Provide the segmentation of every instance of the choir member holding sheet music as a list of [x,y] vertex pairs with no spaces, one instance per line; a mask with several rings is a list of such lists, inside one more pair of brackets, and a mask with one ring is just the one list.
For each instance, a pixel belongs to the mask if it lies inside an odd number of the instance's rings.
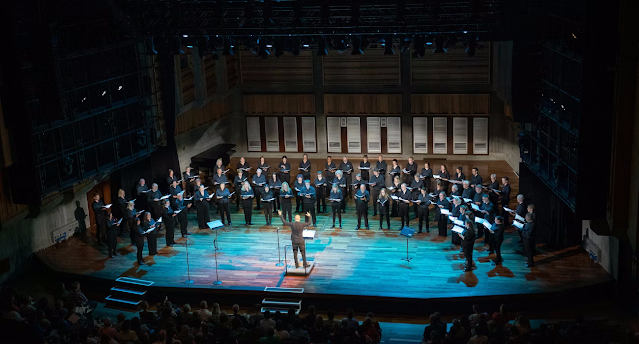
[[487,191],[486,192],[489,196],[490,202],[496,206],[499,204],[499,184],[497,180],[497,175],[495,174],[491,174],[490,179],[491,177],[491,183],[486,187]]
[[[459,209],[459,216],[455,223],[459,228],[459,225],[464,225],[460,227],[465,227],[465,222],[467,218],[466,214],[473,214],[469,210],[468,206],[464,205],[461,205]],[[455,229],[455,225],[452,232],[452,236],[458,238],[454,241],[457,242],[457,245],[462,245],[462,240],[460,234],[460,232],[456,232]],[[463,247],[460,246],[460,252],[464,253],[463,252]],[[474,221],[474,217],[470,220]]]
[[363,157],[363,161],[361,161],[359,165],[360,174],[361,174],[363,179],[368,181],[370,178],[370,169],[371,165],[366,154]]
[[392,164],[389,173],[391,177],[391,181],[394,181],[396,176],[398,177],[401,176],[401,172],[402,172],[401,168],[398,163],[397,159],[393,159],[392,162]]
[[425,187],[429,190],[432,190],[433,188],[432,184],[433,172],[430,166],[430,162],[425,162],[424,165],[420,173],[420,177],[424,182]]
[[234,190],[236,194],[236,211],[240,211],[239,210],[240,201],[239,192],[243,185],[247,180],[247,178],[242,169],[237,169],[237,174],[234,180]]
[[227,184],[228,182],[227,176],[221,172],[224,172],[221,170],[217,170],[216,174],[213,177],[213,184],[215,189],[217,189],[218,188],[220,184]]
[[303,212],[307,214],[309,213],[311,214],[312,222],[313,226],[316,227],[316,215],[315,211],[316,191],[311,185],[311,180],[304,180],[304,186],[300,190],[298,195],[302,198]]
[[[379,228],[381,231],[384,218],[386,218],[387,225],[386,229],[390,230],[390,219],[389,215],[390,203],[391,199],[388,194],[387,189],[382,188],[379,193],[375,202],[377,204],[379,211]],[[375,200],[375,198],[372,199]]]
[[92,209],[94,213],[94,218],[96,225],[96,237],[99,245],[105,245],[106,238],[107,216],[107,210],[111,205],[106,206],[102,200],[101,201],[100,196],[97,192],[94,196],[94,200],[92,204]]
[[131,244],[135,244],[135,238],[136,234],[135,234],[137,227],[137,218],[143,211],[138,212],[134,207],[135,205],[134,201],[129,201],[125,210],[123,214],[124,221],[128,222],[127,223],[127,227],[129,228]]
[[457,184],[453,184],[451,187],[451,196],[461,197],[462,195],[462,191]]
[[462,181],[466,179],[465,175],[463,172],[463,168],[460,166],[458,166],[455,171],[454,175],[452,179],[453,180],[459,183],[456,184],[461,184]]
[[470,186],[474,188],[474,187],[478,185],[482,186],[483,182],[482,178],[479,174],[479,171],[477,167],[473,167],[471,171],[472,175],[470,179]]
[[261,196],[264,191],[264,187],[267,183],[266,177],[262,174],[262,170],[258,168],[255,175],[254,175],[252,179],[252,183],[254,184],[254,193],[256,200],[256,206],[255,210],[259,211],[260,210],[261,202]]
[[534,238],[535,233],[534,216],[532,212],[530,212],[525,215],[525,223],[520,230],[522,234],[524,250],[527,258],[525,267],[534,267],[534,259],[533,257],[535,249]]
[[178,196],[176,195],[181,194],[183,194],[184,193],[182,189],[179,185],[177,181],[173,181],[173,183],[169,189],[169,192],[171,196],[170,199],[171,205],[173,205]]
[[[483,192],[483,190],[481,186],[480,185],[476,185],[475,187],[475,191],[474,195],[472,199],[472,203],[478,205],[476,206],[480,206],[482,202]],[[475,209],[474,206],[473,209]]]
[[[337,184],[340,189],[342,196],[342,200],[340,203],[342,212],[345,212],[346,206],[346,199],[347,181],[343,174],[342,170],[337,170],[335,174],[335,178],[333,182],[335,184]],[[341,214],[340,217],[341,219]]]
[[108,254],[110,258],[118,255],[116,251],[117,247],[117,237],[122,220],[118,221],[113,217],[113,213],[109,213],[108,217],[109,216],[107,224],[107,244]]
[[[462,197],[465,201],[466,202],[471,202],[474,197],[475,193],[468,180],[464,180],[462,183]],[[470,200],[471,201],[466,201],[466,200]]]
[[268,176],[268,171],[270,168],[270,167],[265,160],[265,159],[262,155],[258,164],[258,165],[257,169],[261,169],[263,175]]
[[358,231],[361,227],[361,219],[363,216],[366,229],[369,230],[370,228],[368,222],[368,203],[370,200],[370,194],[368,190],[366,190],[366,185],[362,184],[359,189],[355,195],[356,209],[358,221],[357,228]]
[[286,215],[288,215],[288,222],[292,221],[292,199],[294,196],[292,191],[288,183],[289,182],[283,182],[281,186],[281,190],[280,191],[279,196],[281,200],[281,206],[283,215],[286,219]]
[[[502,189],[499,194],[500,201],[502,210],[501,209],[502,216],[504,219],[504,224],[509,223],[509,213],[503,208],[508,208],[510,201],[511,186],[509,184],[509,178],[505,175],[502,179]],[[497,204],[494,205],[497,206]]]
[[[371,196],[372,200],[378,200],[380,193],[385,187],[385,179],[380,173],[378,167],[373,168],[373,174],[369,181],[369,184],[371,188]],[[373,216],[377,215],[378,202],[373,201],[373,212],[374,210]]]
[[162,207],[160,203],[161,198],[163,197],[161,193],[158,189],[158,185],[153,182],[151,190],[147,194],[147,202],[149,205],[151,215],[155,219],[159,218],[161,214],[161,209]]
[[[344,184],[348,185],[348,187],[345,194],[344,195],[343,209],[345,209],[346,199],[347,194],[349,198],[353,196],[352,195],[350,185],[352,184],[352,180],[353,166],[346,156],[344,156],[342,162],[340,163],[339,170],[341,170],[345,179],[346,183]],[[346,190],[342,190],[343,192]]]
[[279,163],[280,179],[282,183],[287,182],[285,183],[290,184],[290,174],[291,168],[290,164],[287,160],[287,156],[283,156],[281,162]]
[[[117,207],[117,208],[112,209],[117,212],[114,215],[120,218],[125,218],[124,214],[126,210],[128,201],[125,198],[125,192],[123,189],[119,189],[118,192],[118,196],[116,201]],[[118,227],[119,231],[119,234],[124,234],[127,230],[127,222],[125,222],[120,226]]]
[[356,174],[355,179],[351,185],[351,186],[353,189],[353,194],[354,194],[359,190],[361,185],[364,185],[365,187],[369,186],[367,185],[367,181],[362,178],[361,174],[357,173],[359,174]]
[[504,238],[504,218],[500,216],[495,216],[495,223],[491,227],[490,231],[493,238],[494,243],[494,247],[496,255],[496,258],[492,264],[493,266],[500,265],[503,260],[501,254],[501,246],[503,242]]
[[396,198],[398,194],[401,189],[401,184],[399,175],[395,175],[393,179],[389,188],[390,193],[389,197],[391,197],[391,210],[390,217],[397,217],[398,215],[398,201],[394,198],[391,196],[396,196]]
[[308,158],[307,154],[303,154],[303,158],[301,162],[300,160],[299,166],[299,170],[302,175],[304,180],[310,180],[311,172],[311,162]]
[[438,176],[442,184],[443,190],[447,193],[448,193],[449,187],[450,182],[449,184],[450,175],[445,164],[440,165],[440,171],[438,172]]
[[195,191],[194,188],[194,182],[198,175],[192,172],[192,167],[188,166],[187,165],[186,170],[183,174],[183,180],[184,186],[186,193],[189,197],[194,195]]
[[145,182],[145,179],[141,178],[140,178],[139,182],[136,186],[136,203],[139,208],[140,209],[144,210],[148,210],[147,194],[149,191],[149,189]]
[[230,227],[232,225],[231,221],[230,212],[230,200],[231,194],[228,188],[226,188],[226,184],[221,183],[215,193],[218,206],[219,215],[223,225],[225,224],[224,221],[226,215],[227,222]]
[[427,188],[421,188],[420,193],[415,203],[417,204],[418,209],[419,229],[418,233],[423,233],[424,221],[425,223],[425,229],[428,234],[429,232],[429,207],[431,203]]
[[401,219],[401,227],[399,228],[400,232],[402,228],[409,225],[409,205],[412,198],[411,192],[407,188],[406,183],[402,183],[400,189],[397,193],[397,199],[393,198],[398,204],[398,212]]
[[275,172],[273,172],[271,177],[268,181],[268,184],[272,192],[275,199],[274,203],[273,204],[273,214],[277,213],[278,212],[276,211],[281,209],[280,197],[279,197],[282,184],[278,177],[278,174]]
[[236,166],[236,171],[237,169],[241,169],[243,170],[246,177],[248,179],[250,175],[250,172],[251,168],[248,162],[247,163],[244,157],[240,157],[240,161],[238,162]]
[[273,203],[275,199],[273,193],[268,185],[265,185],[261,194],[261,201],[263,202],[264,212],[267,227],[271,225],[272,217],[273,217],[272,213]]
[[296,213],[300,212],[302,208],[302,198],[299,193],[304,187],[304,179],[302,174],[298,174],[296,180],[294,184],[294,192],[296,196],[295,201],[296,199]]
[[317,213],[326,213],[326,190],[328,182],[326,177],[325,179],[321,171],[317,171],[317,176],[314,183],[316,189],[317,205]]
[[[461,199],[459,198],[453,198],[453,204],[451,214],[449,217],[450,220],[451,215],[454,219],[458,219],[461,215],[462,206],[461,203]],[[458,234],[453,232],[452,234],[451,232],[451,241],[453,245],[460,245],[461,243],[461,239]]]
[[209,202],[212,196],[206,191],[204,186],[200,185],[199,189],[193,198],[193,200],[196,206],[198,226],[199,229],[207,229],[209,228],[207,224],[210,220],[209,209]]
[[344,200],[343,194],[340,188],[338,183],[333,183],[329,195],[329,202],[331,203],[333,222],[332,228],[335,228],[335,218],[337,214],[339,221],[339,228],[342,229],[341,218],[341,204]]
[[380,176],[384,179],[385,183],[386,181],[387,163],[383,160],[383,156],[381,155],[379,155],[375,167],[379,172]]
[[216,161],[216,163],[213,172],[215,174],[217,174],[218,170],[224,171],[223,172],[224,175],[228,170],[225,170],[225,168],[223,165],[223,163],[222,158],[218,158]]
[[438,196],[436,212],[436,217],[438,224],[439,236],[447,237],[448,214],[450,213],[451,207],[450,202],[446,198],[446,193],[443,191],[441,191]]
[[149,255],[157,255],[157,230],[156,221],[152,217],[151,212],[145,212],[143,220],[141,226],[142,230],[146,233]]
[[[420,175],[416,174],[415,175],[410,185],[410,188],[412,200],[417,200],[421,194],[420,190],[425,187],[424,186],[423,180],[420,179]],[[415,219],[419,218],[418,203],[413,202],[413,207],[415,218]]]
[[334,162],[332,162],[332,157],[328,156],[326,161],[325,163],[324,170],[326,175],[326,179],[330,181],[334,180],[335,176],[335,172],[337,171],[337,168]]
[[189,200],[184,199],[182,195],[178,193],[178,197],[175,202],[174,207],[174,211],[179,211],[177,217],[180,227],[181,234],[183,238],[192,233],[187,231],[188,225],[188,210],[193,205],[192,200],[194,196],[191,196]]
[[144,238],[148,234],[141,225],[141,219],[135,219],[136,225],[130,230],[135,233],[135,243],[137,250],[137,261],[139,265],[144,265],[145,263],[143,259]]
[[250,185],[248,181],[243,184],[241,189],[240,194],[242,201],[242,206],[244,214],[245,220],[245,225],[252,225],[252,207],[253,199],[255,196],[253,190]]
[[[482,197],[482,203],[480,206],[480,211],[483,215],[483,219],[487,221],[490,226],[493,222],[494,224],[495,209],[492,203],[491,203],[488,195],[484,194]],[[486,240],[489,246],[487,250],[490,254],[494,253],[494,239],[489,231],[485,231],[486,235]],[[478,226],[478,233],[482,233],[485,226]],[[478,234],[479,238],[483,234]]]
[[172,185],[174,181],[178,181],[177,176],[175,176],[174,171],[171,169],[168,170],[167,185],[170,186]]
[[166,246],[171,247],[175,244],[174,237],[175,227],[175,223],[177,214],[171,207],[172,202],[168,200],[164,201],[164,206],[162,210],[162,222],[164,225],[165,230],[165,234]]
[[408,158],[408,162],[406,166],[402,171],[405,175],[405,183],[409,185],[413,181],[414,177],[417,173],[417,165],[412,156]]
[[[516,198],[518,203],[517,208],[513,211],[509,209],[508,209],[510,213],[514,215],[516,217],[518,216],[523,219],[524,218],[526,213],[527,213],[527,208],[524,202],[525,198],[523,194],[518,194]],[[521,234],[521,233],[518,229],[517,233],[518,232],[520,239],[518,242],[520,244],[523,242]],[[508,224],[508,222],[504,222],[504,226]],[[513,225],[515,225],[514,223],[513,221]]]
[[465,223],[465,227],[460,235],[462,239],[462,247],[466,261],[465,268],[464,272],[470,272],[473,268],[473,262],[472,258],[473,248],[475,241],[475,224],[471,219],[466,219]]

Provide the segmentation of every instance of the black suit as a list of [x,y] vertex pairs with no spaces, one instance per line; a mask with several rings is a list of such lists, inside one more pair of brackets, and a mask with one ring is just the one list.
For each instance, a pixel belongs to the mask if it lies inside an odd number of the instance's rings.
[[162,221],[164,225],[165,229],[165,237],[167,246],[171,245],[175,243],[174,238],[175,223],[175,219],[173,215],[174,213],[173,209],[164,207],[162,210]]
[[496,254],[496,258],[495,263],[498,264],[502,262],[501,250],[501,246],[503,242],[504,238],[504,225],[502,224],[495,224],[497,223],[493,224],[491,229],[493,233],[492,233],[494,248]]
[[401,227],[400,229],[404,227],[409,225],[409,203],[404,202],[403,200],[411,200],[412,198],[411,192],[407,189],[405,192],[400,189],[397,193],[399,200],[395,201],[398,202],[398,212],[401,219]]
[[110,220],[107,225],[107,242],[108,254],[109,256],[116,255],[117,241],[117,235],[119,230],[119,226],[118,226],[116,221],[114,220]]
[[527,257],[527,261],[530,268],[534,266],[534,261],[533,257],[535,249],[534,239],[535,231],[534,221],[525,224],[523,228],[520,230],[522,235],[523,241],[524,251]]
[[143,262],[143,258],[144,238],[145,236],[144,231],[141,226],[140,226],[136,224],[134,228],[130,229],[135,233],[135,242],[137,249],[137,258],[138,262]]
[[466,228],[462,233],[464,238],[461,244],[466,261],[466,269],[471,270],[473,265],[472,258],[473,248],[475,240],[475,234],[474,229],[470,229]]

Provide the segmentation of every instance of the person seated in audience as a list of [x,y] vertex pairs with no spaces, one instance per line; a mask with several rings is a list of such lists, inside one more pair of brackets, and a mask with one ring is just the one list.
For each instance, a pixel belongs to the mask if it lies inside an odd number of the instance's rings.
[[307,328],[311,328],[314,326],[316,317],[317,316],[316,313],[315,307],[314,305],[310,305],[308,308],[308,316],[307,314],[304,318],[305,325]]
[[156,317],[156,313],[149,311],[150,307],[147,301],[142,301],[139,307],[142,309],[139,311],[139,315],[141,322],[145,324],[149,322],[155,321]]
[[447,328],[446,330],[446,326],[444,323],[443,329],[438,315],[434,313],[430,315],[430,324],[424,328],[423,339],[424,341],[428,341],[431,337],[431,333],[433,332],[437,332],[440,338],[444,338]]
[[239,316],[234,316],[230,318],[231,324],[231,336],[238,340],[247,339],[251,336],[251,332],[244,326],[248,325],[243,323],[242,322]]
[[475,327],[474,334],[470,339],[467,344],[487,344],[489,343],[489,339],[487,335],[488,334],[479,324]]
[[381,338],[378,330],[373,323],[373,321],[370,317],[366,317],[362,324],[363,332],[363,334],[370,338],[372,343],[372,344],[376,344],[379,343]]
[[120,330],[123,323],[126,319],[126,317],[123,313],[119,313],[116,317],[117,321],[114,325],[113,323],[113,328],[114,328],[118,331]]
[[272,326],[268,326],[266,330],[266,336],[260,338],[259,340],[259,344],[276,344],[280,343],[280,338],[276,336],[275,335],[275,331],[273,327]]
[[261,310],[262,306],[260,303],[256,303],[252,312],[248,314],[247,314],[249,322],[252,326],[259,326],[262,319],[264,319],[264,316]]
[[330,327],[329,339],[329,343],[341,343],[343,338],[342,335],[342,330],[340,326],[340,322],[334,322],[331,328]]
[[281,341],[286,340],[290,338],[290,334],[289,333],[284,327],[284,322],[281,320],[277,320],[275,329],[274,336],[278,337]]
[[75,281],[72,285],[72,289],[69,293],[69,298],[76,303],[76,306],[81,307],[87,307],[85,314],[94,310],[97,306],[97,302],[89,300],[80,289],[80,282]]
[[310,342],[315,343],[328,343],[328,334],[326,329],[324,325],[324,319],[319,315],[317,315],[313,326],[308,329],[310,329],[309,334],[310,338]]
[[248,321],[245,315],[241,314],[240,313],[240,308],[238,304],[234,304],[232,307],[232,310],[233,314],[228,317],[231,319],[237,317],[241,322],[243,326],[244,326],[248,325]]
[[271,312],[268,310],[266,310],[263,315],[264,317],[264,319],[260,321],[259,325],[262,329],[266,330],[269,328],[274,328],[276,324],[276,323],[271,317]]
[[[192,333],[191,335],[190,327],[187,325],[182,325],[180,331],[179,336],[178,334],[177,339],[183,344],[193,344],[194,340],[194,337]],[[172,342],[175,343],[175,341]]]
[[221,311],[220,306],[218,303],[214,303],[211,307],[211,315],[210,322],[214,323],[219,322],[220,322]]
[[484,316],[486,319],[488,316],[486,313],[482,312],[479,305],[477,304],[473,304],[473,309],[474,313],[470,315],[468,319],[469,319],[470,323],[473,328],[479,323],[481,317]]
[[359,321],[355,318],[354,317],[354,313],[352,309],[348,309],[347,312],[347,316],[341,320],[347,320],[349,329],[350,328],[354,328],[355,329],[359,327]]
[[123,342],[136,342],[139,340],[136,332],[131,329],[131,320],[124,320],[121,326],[121,328],[118,334],[119,340]]
[[103,338],[101,337],[106,336],[113,340],[118,340],[119,338],[118,332],[114,327],[113,329],[112,324],[110,318],[106,317],[102,319],[102,326],[97,332],[98,337]]
[[190,325],[193,321],[195,319],[200,320],[198,316],[192,313],[191,305],[187,303],[183,305],[180,312],[177,317],[177,324],[178,326],[185,325]]
[[382,330],[379,324],[379,322],[375,321],[373,312],[368,312],[367,315],[368,319],[369,317],[373,323],[374,328],[375,327],[379,334],[380,339],[381,341],[382,331]]
[[200,303],[200,308],[197,313],[198,316],[202,322],[208,322],[210,321],[212,316],[212,312],[208,309],[208,305],[207,301],[203,300]]
[[307,340],[311,340],[308,332],[303,328],[303,324],[301,320],[297,320],[293,322],[293,327],[294,329],[288,334],[290,334],[290,338],[296,340],[301,337],[305,337]]

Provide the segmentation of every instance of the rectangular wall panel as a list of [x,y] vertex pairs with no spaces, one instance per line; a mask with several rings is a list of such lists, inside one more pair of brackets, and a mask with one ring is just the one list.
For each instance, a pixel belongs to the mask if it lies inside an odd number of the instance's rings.
[[341,140],[341,134],[340,117],[327,117],[327,125],[326,129],[327,137],[327,151],[330,153],[342,153]]
[[297,124],[296,117],[283,117],[283,127],[285,146],[285,152],[297,152],[298,150]]
[[276,117],[264,117],[265,127],[266,151],[271,152],[280,152],[278,118]]
[[448,154],[447,142],[448,144],[447,121],[447,117],[433,117],[433,154]]
[[468,124],[467,126],[468,118],[457,117],[459,118],[453,118],[453,154],[467,154],[468,152],[467,143],[468,145]]
[[317,152],[316,145],[316,139],[315,118],[313,117],[302,117],[301,121],[302,123],[302,130],[303,152]]
[[388,153],[402,153],[401,146],[401,117],[387,117],[387,144],[388,148],[387,149]]
[[360,117],[347,117],[347,135],[348,149],[348,153],[361,153],[361,138]]
[[488,154],[488,118],[474,118],[473,123],[473,154]]
[[368,153],[382,153],[381,140],[381,134],[380,117],[367,117],[367,129],[366,131],[367,135]]
[[428,117],[413,117],[413,153],[428,154]]
[[262,151],[261,144],[261,139],[260,124],[259,117],[246,117],[247,125],[247,133],[248,147],[248,151]]

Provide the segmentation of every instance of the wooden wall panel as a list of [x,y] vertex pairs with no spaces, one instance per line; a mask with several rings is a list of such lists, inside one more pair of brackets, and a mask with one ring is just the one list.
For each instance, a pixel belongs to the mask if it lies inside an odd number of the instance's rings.
[[217,120],[229,114],[230,112],[230,106],[228,97],[223,99],[209,102],[199,109],[194,107],[178,115],[176,119],[176,124],[175,135],[181,134],[197,127]]
[[229,89],[233,88],[238,84],[238,80],[237,59],[234,55],[221,56],[221,58],[225,58],[226,62],[226,71],[227,85]]
[[278,58],[271,56],[267,59],[262,59],[262,57],[253,54],[249,51],[241,51],[241,76],[242,84],[247,85],[289,84],[304,85],[313,85],[313,77],[312,52],[308,50],[306,51],[301,51],[299,55],[285,54]]
[[206,97],[212,97],[217,91],[217,84],[216,65],[217,61],[212,58],[212,54],[206,54],[203,59],[204,73],[204,77],[206,89]]
[[[338,118],[347,117],[360,117],[360,130],[361,154],[369,154],[368,149],[367,118],[370,117],[378,117],[376,116],[369,116],[365,115],[353,116],[354,115],[346,116],[337,116],[333,115],[326,118],[334,117]],[[381,153],[370,153],[369,160],[374,161],[379,154],[388,154],[388,134],[387,127],[380,127],[381,142]],[[348,146],[347,127],[340,127],[341,143],[341,152],[332,152],[327,155],[333,155],[333,157],[340,157],[344,154],[348,154]],[[397,116],[378,116],[381,117],[399,117]],[[320,125],[326,126],[326,122]],[[326,139],[326,143],[328,146],[328,139]],[[401,123],[403,131],[403,123]]]
[[367,49],[363,55],[350,55],[350,51],[347,51],[342,54],[331,50],[328,55],[323,57],[323,69],[324,73],[323,77],[325,85],[333,85],[340,84],[344,85],[357,84],[386,85],[400,85],[400,54],[388,55],[383,55],[384,49]]
[[193,66],[193,56],[190,54],[185,54],[180,56],[181,83],[182,99],[182,106],[186,106],[195,100],[196,96],[194,77]]
[[265,114],[290,115],[311,114],[315,114],[315,96],[311,94],[296,95],[288,94],[249,94],[243,96],[243,106],[245,114]]
[[424,57],[413,57],[411,62],[412,66],[412,84],[416,85],[433,84],[467,84],[486,85],[490,84],[490,43],[482,43],[483,49],[477,49],[474,57],[469,57],[465,51],[465,47],[460,45],[449,48],[447,53],[439,54],[431,53],[428,48]]
[[[286,152],[284,131],[285,133],[284,124],[284,118],[295,118],[296,122],[297,153],[306,153],[303,148],[302,121],[303,118],[310,118],[315,119],[315,117],[309,116],[268,116],[278,118],[279,153],[291,153],[290,151]],[[261,143],[261,150],[258,152],[267,152],[266,147],[266,138],[265,120],[266,116],[248,116],[246,117],[258,118],[260,127]],[[317,143],[318,139],[317,134],[317,127],[315,127],[315,134],[314,138],[316,143],[315,152],[317,151]],[[249,134],[247,129],[247,145],[248,143],[248,138]],[[269,152],[273,154],[273,151]]]
[[415,114],[460,115],[485,115],[489,114],[490,108],[490,94],[413,94],[411,97],[411,113]]
[[402,113],[402,96],[399,94],[326,94],[324,97],[324,109],[326,114],[350,114],[348,115],[367,114],[393,115]]

